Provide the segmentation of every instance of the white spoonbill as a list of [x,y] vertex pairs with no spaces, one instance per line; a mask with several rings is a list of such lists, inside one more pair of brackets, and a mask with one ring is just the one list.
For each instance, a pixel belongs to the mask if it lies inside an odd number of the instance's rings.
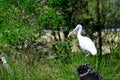
[[88,56],[91,52],[92,55],[96,55],[97,54],[97,50],[93,41],[89,38],[85,36],[83,36],[81,35],[82,29],[82,25],[78,24],[75,29],[71,32],[69,33],[68,37],[72,34],[70,33],[77,31],[77,37],[79,41],[79,44],[81,48],[82,49],[89,52],[89,54],[87,54],[85,58],[86,58],[86,61]]

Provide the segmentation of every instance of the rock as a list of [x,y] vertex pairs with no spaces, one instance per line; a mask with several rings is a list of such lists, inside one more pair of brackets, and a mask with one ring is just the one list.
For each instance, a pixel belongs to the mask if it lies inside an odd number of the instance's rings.
[[79,78],[81,79],[79,80],[104,80],[99,74],[95,72],[95,71],[92,67],[87,64],[83,64],[85,65],[80,65],[77,69],[77,73]]

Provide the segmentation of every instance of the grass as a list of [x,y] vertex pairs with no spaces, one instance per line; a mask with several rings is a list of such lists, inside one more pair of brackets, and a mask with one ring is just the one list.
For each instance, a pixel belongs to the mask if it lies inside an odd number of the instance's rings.
[[[38,61],[37,59],[32,60],[31,61],[29,56],[29,61],[26,60],[25,55],[22,54],[17,61],[12,61],[10,57],[6,56],[7,61],[10,66],[10,70],[6,70],[3,66],[1,67],[0,68],[0,79],[3,80],[79,80],[79,79],[76,72],[77,67],[82,64],[85,64],[85,60],[84,59],[85,53],[80,52],[78,53],[70,53],[70,54],[69,58],[54,59],[50,60],[46,60],[43,62]],[[101,62],[101,66],[100,64],[98,69],[97,62],[98,56],[96,56],[96,58],[93,56],[89,56],[89,63],[99,74],[105,78],[105,80],[119,80],[120,78],[120,66],[119,59],[115,57],[120,57],[119,53],[114,53],[116,54],[104,55],[103,54],[103,58]]]

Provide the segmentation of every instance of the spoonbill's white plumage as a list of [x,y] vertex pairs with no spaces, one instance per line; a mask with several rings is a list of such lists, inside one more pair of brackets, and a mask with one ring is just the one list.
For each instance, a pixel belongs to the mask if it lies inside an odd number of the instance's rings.
[[[89,52],[93,55],[96,55],[97,54],[97,50],[93,41],[89,38],[85,36],[83,36],[81,35],[82,29],[82,25],[78,24],[75,29],[71,32],[70,33],[68,36],[70,36],[72,32],[77,31],[77,37],[79,41],[79,46],[80,44],[81,49],[85,50]],[[89,54],[87,54],[86,56],[86,60],[87,58]]]

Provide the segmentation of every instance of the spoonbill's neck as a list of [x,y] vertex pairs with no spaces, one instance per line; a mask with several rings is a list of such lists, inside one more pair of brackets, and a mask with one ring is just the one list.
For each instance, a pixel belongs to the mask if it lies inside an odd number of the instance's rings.
[[81,35],[82,29],[79,29],[77,33],[77,37],[80,37]]

